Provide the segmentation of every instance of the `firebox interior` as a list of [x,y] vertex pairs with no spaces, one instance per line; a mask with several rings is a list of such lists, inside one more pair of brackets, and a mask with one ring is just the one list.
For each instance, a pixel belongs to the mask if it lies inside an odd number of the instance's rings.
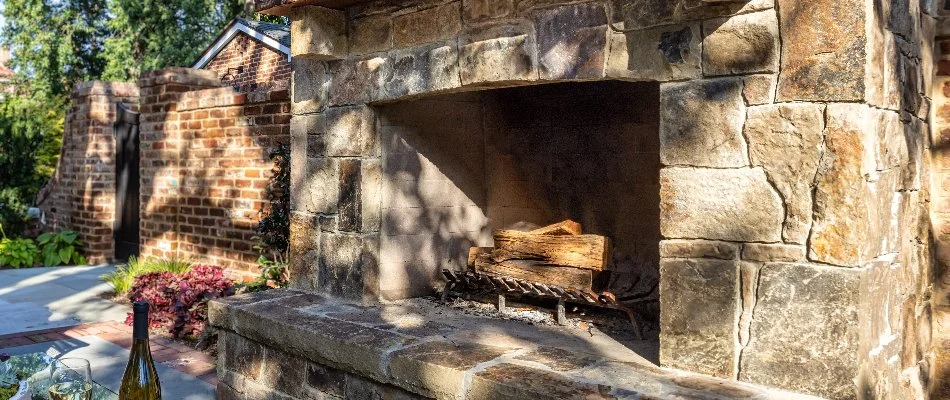
[[493,229],[530,228],[568,219],[580,222],[585,232],[609,237],[613,248],[611,270],[634,276],[634,284],[655,283],[658,277],[659,209],[659,87],[658,83],[606,81],[599,82],[557,83],[438,95],[376,106],[381,135],[383,174],[380,273],[381,295],[391,299],[412,297],[429,293],[441,284],[440,269],[465,270],[470,246],[491,246]]

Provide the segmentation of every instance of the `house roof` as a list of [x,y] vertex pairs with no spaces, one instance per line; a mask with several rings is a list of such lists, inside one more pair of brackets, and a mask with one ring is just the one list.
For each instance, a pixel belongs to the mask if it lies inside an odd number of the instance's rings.
[[285,54],[290,61],[290,46],[291,40],[290,29],[288,25],[275,24],[242,18],[235,18],[224,28],[222,32],[201,55],[192,67],[196,69],[201,69],[206,65],[239,33],[244,33],[268,47]]

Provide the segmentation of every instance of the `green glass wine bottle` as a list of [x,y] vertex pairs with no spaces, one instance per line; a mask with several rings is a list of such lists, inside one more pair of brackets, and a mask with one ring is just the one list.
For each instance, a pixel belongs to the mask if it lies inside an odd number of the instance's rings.
[[161,393],[159,378],[150,353],[148,333],[148,320],[149,304],[143,301],[133,303],[133,342],[128,363],[124,372],[119,392],[119,400],[161,400]]

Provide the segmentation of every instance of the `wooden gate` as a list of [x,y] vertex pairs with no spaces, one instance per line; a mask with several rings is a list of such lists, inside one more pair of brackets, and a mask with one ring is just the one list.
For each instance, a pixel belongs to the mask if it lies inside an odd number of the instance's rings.
[[116,121],[114,125],[116,144],[116,195],[114,231],[115,257],[116,261],[127,261],[130,256],[139,256],[140,188],[139,113],[132,111],[121,103],[117,103]]

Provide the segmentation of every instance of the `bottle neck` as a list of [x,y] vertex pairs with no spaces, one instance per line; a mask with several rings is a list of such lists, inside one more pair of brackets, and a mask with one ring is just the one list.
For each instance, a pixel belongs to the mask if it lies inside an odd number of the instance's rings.
[[143,340],[147,342],[149,337],[148,332],[148,315],[147,311],[143,312],[139,311],[135,311],[133,315],[133,340]]

